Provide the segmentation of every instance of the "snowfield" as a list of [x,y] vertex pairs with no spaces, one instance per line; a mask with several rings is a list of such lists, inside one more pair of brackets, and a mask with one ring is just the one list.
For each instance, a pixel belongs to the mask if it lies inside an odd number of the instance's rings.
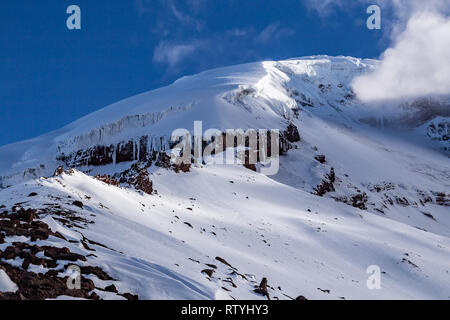
[[[267,279],[269,299],[294,299],[300,296],[310,299],[450,299],[450,173],[448,129],[450,104],[448,97],[433,97],[426,101],[434,112],[424,112],[424,104],[416,101],[387,101],[369,105],[358,100],[349,85],[356,76],[375,70],[379,62],[347,57],[317,56],[255,63],[212,70],[178,80],[172,85],[133,97],[104,108],[61,129],[40,137],[0,148],[0,298],[179,299],[268,299],[256,291],[263,278]],[[285,129],[291,123],[297,128],[302,140],[292,143],[288,152],[280,157],[280,169],[276,175],[267,176],[238,165],[192,165],[189,170],[177,171],[142,158],[149,153],[168,151],[171,131],[180,127],[192,131],[194,121],[203,121],[203,129]],[[120,180],[133,165],[144,164],[153,192],[142,192],[134,180]],[[72,292],[64,288],[69,264],[79,266],[85,279],[81,290]],[[369,266],[378,266],[381,272],[380,289],[368,289]],[[47,280],[54,289],[50,294],[38,289]],[[53,174],[59,165],[75,169]]]
[[[87,262],[104,268],[118,281],[115,286],[121,291],[133,292],[143,299],[222,299],[227,298],[250,299],[260,298],[252,291],[263,277],[268,277],[271,297],[282,299],[303,295],[310,299],[348,299],[449,298],[448,284],[450,251],[450,238],[434,234],[327,199],[317,200],[317,196],[279,183],[243,168],[221,166],[208,168],[194,168],[192,172],[180,175],[163,169],[156,170],[152,175],[159,194],[151,196],[104,184],[80,172],[55,178],[43,179],[3,190],[2,196],[7,207],[17,200],[27,200],[27,195],[34,190],[40,194],[22,206],[33,208],[45,208],[45,203],[57,196],[61,205],[75,199],[83,202],[84,208],[72,208],[81,216],[96,222],[74,232],[48,216],[44,220],[68,239],[80,240],[83,236],[114,250],[94,246],[96,256]],[[382,271],[382,290],[369,290],[365,284],[368,277],[366,270],[369,265],[379,265]],[[85,250],[79,242],[68,246],[74,252]],[[222,257],[236,269],[236,274],[230,275],[234,269],[218,261],[216,257]],[[215,270],[211,277],[200,272],[206,269]],[[106,284],[93,277],[97,286],[103,288]],[[326,294],[319,289],[331,291]]]

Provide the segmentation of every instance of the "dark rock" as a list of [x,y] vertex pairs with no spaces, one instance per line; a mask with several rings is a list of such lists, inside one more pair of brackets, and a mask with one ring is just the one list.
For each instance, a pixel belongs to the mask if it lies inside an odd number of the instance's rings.
[[117,148],[116,149],[116,163],[126,162],[130,162],[135,160],[134,145],[134,141],[130,140],[129,142],[123,143],[118,144]]
[[313,158],[316,160],[321,163],[325,163],[326,162],[326,158],[325,155],[317,155]]
[[0,292],[0,301],[12,301],[27,300],[23,295],[17,292],[13,293],[8,292],[6,293]]
[[80,207],[78,208],[83,208],[84,204],[80,201],[76,200],[78,201],[74,201],[72,204],[75,206]]
[[325,293],[328,293],[329,295],[330,291],[331,290],[326,289],[316,288],[319,290]]
[[205,269],[200,272],[203,273],[207,275],[208,275],[211,279],[215,271],[212,269]]
[[53,177],[55,177],[59,176],[63,174],[68,174],[70,175],[74,173],[74,170],[71,168],[67,169],[69,170],[64,170],[64,166],[59,166],[55,171]]
[[118,182],[114,177],[112,177],[108,176],[110,175],[105,174],[102,176],[99,175],[101,174],[97,174],[95,178],[98,180],[103,182],[109,185],[118,186],[116,187],[120,186],[119,180]]
[[254,291],[254,292],[262,295],[267,297],[270,301],[270,297],[267,288],[267,278],[263,278],[260,284]]
[[100,280],[109,281],[109,280],[113,281],[115,280],[100,268],[95,266],[79,266],[82,274],[93,274],[99,278]]
[[436,198],[435,200],[437,205],[444,206],[450,206],[450,194],[447,194],[443,192],[436,192],[434,194]]
[[224,264],[228,266],[229,266],[229,267],[234,269],[235,268],[224,259],[220,257],[216,257],[215,259]]
[[430,218],[435,221],[436,221],[436,220],[432,214],[426,212],[422,212],[422,214],[429,218]]
[[108,292],[118,293],[118,292],[117,288],[113,285],[112,285],[105,287],[105,289],[104,290]]
[[97,293],[94,292],[93,291],[89,297],[89,299],[94,300],[100,300],[100,298]]
[[[92,280],[81,277],[81,289],[69,289],[67,285],[68,277],[63,278],[58,276],[65,270],[49,270],[44,274],[27,271],[31,265],[35,265],[50,269],[58,267],[60,261],[86,261],[86,257],[72,252],[66,247],[61,248],[49,246],[43,246],[22,242],[14,242],[2,251],[0,249],[0,267],[18,287],[18,291],[14,293],[0,293],[0,300],[40,300],[57,297],[63,295],[88,299],[99,299],[98,295],[93,292],[95,286]],[[5,213],[0,213],[0,242],[4,242],[5,236],[25,236],[30,237],[32,241],[45,240],[51,235],[60,237],[63,241],[67,241],[63,236],[52,232],[44,222],[40,221],[36,210],[22,208],[17,203],[11,214]],[[92,274],[103,280],[115,280],[98,267],[83,266],[79,268],[82,274]],[[19,257],[24,260],[20,267],[11,266],[3,260],[14,260]],[[107,291],[118,293],[115,286],[108,286]],[[128,299],[136,299],[139,297],[129,294],[122,294]],[[38,258],[37,254],[42,252],[50,259]],[[70,265],[65,265],[66,270]]]
[[64,172],[64,166],[59,166],[55,171],[53,176],[55,177],[63,174]]
[[59,260],[78,261],[76,260],[86,261],[85,257],[79,254],[73,253],[66,247],[61,248],[46,246],[41,247],[44,251],[45,256],[49,257],[54,260]]
[[368,200],[367,194],[365,193],[361,193],[363,194],[357,194],[352,196],[351,199],[352,202],[351,203],[352,206],[358,208],[362,210],[367,210],[366,204]]
[[153,184],[149,177],[148,170],[148,166],[142,163],[135,163],[128,169],[124,171],[120,175],[120,183],[126,183],[131,186],[138,190],[142,191],[150,195],[153,194]]
[[331,168],[329,174],[325,176],[321,183],[314,189],[315,194],[319,196],[322,196],[329,192],[333,192],[335,191],[334,184],[336,178],[335,173],[333,168]]
[[233,288],[237,288],[237,285],[233,282],[232,278],[228,278],[221,281],[225,282],[230,283],[230,284]]
[[129,293],[125,293],[121,295],[126,298],[128,300],[132,300],[132,301],[136,300],[140,300],[139,299],[138,295],[134,295]]
[[301,140],[300,137],[298,129],[294,124],[290,123],[287,128],[284,132],[284,135],[288,141],[293,143]]
[[67,288],[67,278],[61,278],[52,273],[38,274],[17,268],[4,263],[0,263],[1,266],[12,280],[17,285],[19,290],[14,295],[0,296],[0,299],[4,299],[23,300],[27,299],[34,300],[41,300],[49,298],[55,298],[62,295],[66,295],[74,297],[89,298],[89,292],[95,289],[94,284],[91,280],[82,278],[81,281],[81,288],[79,289],[71,290]]

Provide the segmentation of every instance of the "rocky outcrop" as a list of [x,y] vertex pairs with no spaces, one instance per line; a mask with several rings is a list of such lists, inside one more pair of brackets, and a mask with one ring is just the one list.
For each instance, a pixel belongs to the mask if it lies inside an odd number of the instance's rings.
[[283,137],[288,141],[292,143],[298,142],[302,139],[300,139],[300,135],[298,129],[294,124],[290,123],[287,128],[283,133]]
[[129,184],[134,186],[136,190],[140,190],[150,195],[153,193],[153,184],[149,177],[147,169],[141,169],[134,177],[130,178],[128,182]]
[[128,169],[119,174],[119,182],[122,184],[126,184],[133,187],[137,190],[139,190],[150,195],[153,194],[153,184],[149,177],[148,170],[149,165],[141,162],[137,162],[139,163],[135,163]]
[[315,189],[314,187],[314,193],[319,196],[322,196],[329,192],[334,192],[335,190],[334,183],[336,179],[334,168],[331,168],[329,174],[326,175],[321,182]]
[[268,300],[270,300],[270,296],[267,289],[267,278],[263,278],[260,284],[254,290],[254,292],[262,295],[266,297],[267,297]]
[[32,209],[24,209],[20,207],[13,207],[11,214],[6,211],[0,214],[0,243],[2,243],[2,238],[13,236],[26,236],[31,238],[31,241],[43,240],[47,240],[49,236],[53,236],[64,239],[59,233],[52,232],[48,225],[36,219],[38,215],[37,211]]
[[[161,136],[161,143],[157,144],[153,143],[149,143],[149,136],[143,136],[138,139],[130,140],[110,145],[97,145],[68,154],[62,153],[57,156],[57,160],[63,162],[66,166],[75,168],[86,166],[102,166],[127,162],[134,162],[147,163],[149,168],[153,162],[157,166],[173,170],[176,172],[189,172],[191,164],[187,163],[172,163],[168,151],[178,143],[174,142],[168,144],[162,143],[167,139]],[[290,122],[285,131],[281,132],[278,141],[280,155],[286,154],[289,150],[295,147],[295,143],[301,140],[298,128]],[[263,145],[263,141],[260,136],[260,131],[256,132],[257,146],[257,150],[247,150],[245,157],[245,166],[252,170],[256,170],[255,164],[249,161],[251,152],[257,153],[257,162],[259,162],[259,150],[267,150],[267,156],[270,157],[272,153],[272,144],[270,130],[266,130],[265,134],[267,138],[264,141],[265,145]],[[224,149],[216,151],[223,151],[227,148],[241,146],[237,138],[232,136],[228,136],[224,131],[221,136],[223,140],[222,147]],[[245,136],[245,147],[250,149],[249,136]],[[203,141],[202,152],[212,142]],[[59,167],[55,175],[63,173],[63,167]],[[96,178],[107,180],[109,177],[98,177]],[[191,152],[193,156],[194,148],[191,145]],[[191,157],[191,163],[194,163],[194,157]],[[233,141],[230,146],[228,141]]]
[[[87,257],[81,254],[72,252],[69,248],[49,245],[37,245],[36,240],[48,240],[51,235],[63,241],[67,241],[60,233],[51,231],[48,225],[39,219],[40,211],[33,209],[25,209],[19,206],[15,206],[9,211],[3,211],[0,215],[0,244],[5,244],[6,237],[17,236],[22,236],[29,239],[29,242],[14,242],[8,243],[5,249],[0,251],[0,267],[18,288],[17,292],[0,292],[0,300],[41,300],[63,296],[68,296],[87,299],[98,300],[99,296],[93,290],[104,290],[96,287],[93,281],[87,277],[94,275],[103,280],[115,280],[98,266],[86,266]],[[76,263],[80,264],[81,274],[87,276],[80,276],[80,287],[73,289],[68,286],[69,277],[66,273]],[[38,273],[29,270],[31,265],[40,267],[47,271]],[[136,299],[137,296],[128,293],[118,294],[128,299]],[[19,266],[10,264],[9,261],[16,261],[20,259],[24,262]],[[61,269],[61,262],[73,261],[74,264],[67,264]]]
[[120,184],[118,180],[117,179],[106,174],[103,175],[97,174],[95,178],[100,181],[109,185],[118,186],[120,186]]
[[326,158],[325,155],[317,155],[313,158],[317,161],[323,164],[324,163],[326,162]]
[[98,145],[79,150],[69,154],[62,153],[57,156],[57,160],[61,161],[70,167],[93,166],[102,166],[110,164],[116,164],[124,162],[141,161],[147,161],[151,159],[150,151],[151,147],[148,143],[148,136],[143,136],[136,140],[130,140],[112,145]]
[[449,141],[450,139],[450,121],[446,120],[443,119],[443,120],[432,123],[427,127],[427,134],[430,138],[434,140],[445,141]]

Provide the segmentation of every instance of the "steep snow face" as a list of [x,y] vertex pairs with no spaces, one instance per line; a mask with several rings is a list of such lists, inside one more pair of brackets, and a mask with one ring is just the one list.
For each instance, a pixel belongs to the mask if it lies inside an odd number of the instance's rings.
[[97,145],[109,145],[149,136],[152,148],[162,148],[167,146],[169,136],[175,128],[185,128],[191,131],[194,120],[202,120],[204,128],[215,128],[220,130],[257,128],[284,129],[302,107],[313,106],[331,107],[337,110],[348,104],[352,105],[353,95],[348,84],[354,76],[374,69],[376,65],[376,61],[351,58],[318,56],[277,62],[272,61],[247,64],[207,71],[194,76],[184,77],[169,86],[142,94],[119,102],[84,117],[61,129],[38,138],[0,148],[0,175],[11,184],[16,180],[22,180],[24,171],[31,168],[29,173],[38,176],[47,170],[47,174],[56,166],[58,155],[71,153]]

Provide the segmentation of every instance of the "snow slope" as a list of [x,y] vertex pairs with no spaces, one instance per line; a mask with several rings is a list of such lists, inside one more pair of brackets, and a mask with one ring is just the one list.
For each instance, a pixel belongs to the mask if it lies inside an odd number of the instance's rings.
[[[81,235],[116,251],[94,246],[96,257],[89,258],[88,263],[101,266],[120,282],[115,285],[122,291],[129,291],[145,299],[209,299],[220,298],[257,299],[262,297],[253,293],[253,286],[266,276],[273,289],[269,291],[272,298],[286,299],[303,295],[310,299],[411,298],[450,298],[448,285],[450,250],[450,239],[381,217],[326,199],[317,200],[316,196],[276,182],[264,176],[236,166],[196,168],[182,175],[158,168],[151,176],[158,187],[158,196],[143,195],[133,191],[104,184],[77,171],[73,174],[47,179],[42,179],[3,190],[2,197],[7,208],[18,200],[26,201],[23,208],[44,208],[48,202],[63,204],[74,199],[84,202],[84,209],[74,208],[78,215],[91,218],[94,222],[75,233],[53,219],[51,224],[67,238],[81,239]],[[367,290],[367,266],[379,265],[382,273],[382,290]],[[231,274],[234,270],[214,258],[222,257],[247,279]],[[217,266],[211,279],[200,271],[210,268],[206,264]],[[84,250],[80,242],[68,246],[75,252]],[[33,190],[40,193],[31,199],[26,197]],[[229,276],[237,288],[225,281]],[[94,278],[99,287],[106,285]],[[326,293],[319,289],[331,291]]]
[[[87,257],[83,265],[99,267],[116,279],[106,281],[89,274],[96,288],[91,291],[106,299],[122,299],[126,291],[144,299],[244,299],[265,298],[253,291],[263,277],[268,278],[270,298],[287,299],[302,295],[309,299],[390,299],[405,298],[450,299],[450,178],[450,167],[448,159],[448,97],[437,97],[424,101],[389,101],[381,105],[366,105],[356,98],[350,85],[355,76],[375,70],[379,62],[347,57],[314,56],[280,61],[259,62],[213,70],[180,79],[171,85],[121,101],[78,120],[61,129],[40,137],[0,148],[0,208],[11,214],[18,203],[22,209],[38,209],[38,219],[60,233],[64,239],[53,236],[37,242],[29,238],[5,237],[0,252],[5,250],[15,242],[63,247]],[[133,158],[142,136],[149,136],[151,150],[167,150],[170,133],[179,127],[193,131],[193,122],[203,120],[203,129],[285,129],[289,123],[297,126],[301,139],[280,159],[280,171],[275,176],[265,176],[238,165],[217,166],[211,165],[192,166],[188,173],[179,173],[153,166],[148,169],[156,193],[148,195],[123,184],[119,187],[104,183],[88,175],[99,173],[117,177],[137,161],[113,162],[101,166],[83,165],[73,172],[49,178],[62,162],[60,155],[79,154],[96,146],[109,146],[116,151],[124,143],[132,140]],[[366,269],[371,265],[378,265],[382,270],[380,290],[368,290]],[[64,261],[58,261],[56,268],[31,265],[30,270],[44,273],[53,270],[64,273]],[[70,212],[72,221],[87,220],[84,224],[70,223],[52,208]],[[2,259],[0,254],[0,272],[2,263],[19,267],[25,261]],[[112,284],[118,288],[118,295],[101,289]],[[83,202],[81,207],[74,205],[74,200]],[[92,240],[87,247],[84,239]]]

